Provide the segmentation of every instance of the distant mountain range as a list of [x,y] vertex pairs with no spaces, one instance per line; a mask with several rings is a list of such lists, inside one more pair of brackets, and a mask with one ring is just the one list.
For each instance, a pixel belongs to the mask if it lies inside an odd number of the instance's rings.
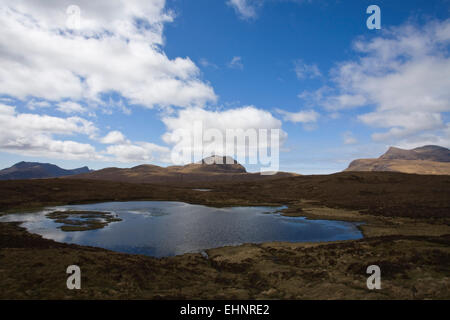
[[9,180],[28,179],[51,178],[80,174],[92,172],[88,167],[84,167],[71,170],[63,169],[55,165],[47,163],[29,162],[20,162],[7,169],[0,170],[0,180]]
[[[204,159],[199,162],[181,166],[162,167],[154,165],[141,165],[130,168],[107,168],[95,171],[85,167],[69,170],[63,169],[53,164],[33,162],[20,162],[9,168],[0,170],[0,180],[37,179],[63,177],[73,179],[84,179],[118,181],[123,182],[168,184],[223,181],[236,181],[236,182],[297,176],[295,173],[279,172],[274,175],[262,175],[258,173],[247,173],[246,168],[230,157],[213,156]],[[450,149],[438,146],[426,146],[408,150],[392,147],[378,159],[362,159],[354,160],[345,171],[388,171],[419,174],[443,174],[450,175]]]
[[377,159],[361,159],[353,161],[345,171],[389,171],[420,174],[443,174],[450,175],[450,150],[446,148],[438,146],[425,146],[409,150],[392,147],[384,154]]
[[235,160],[229,157],[212,156],[204,159],[198,163],[194,163],[182,166],[176,166],[162,167],[154,165],[142,165],[131,168],[122,169],[120,168],[107,168],[88,173],[67,177],[73,179],[84,179],[105,180],[140,183],[155,183],[172,184],[187,183],[221,181],[245,181],[296,176],[297,174],[291,173],[279,172],[274,175],[262,175],[259,173],[248,173],[244,167]]

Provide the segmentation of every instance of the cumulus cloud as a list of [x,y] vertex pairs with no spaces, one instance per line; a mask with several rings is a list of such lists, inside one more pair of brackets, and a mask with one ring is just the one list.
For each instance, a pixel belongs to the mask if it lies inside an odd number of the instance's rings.
[[116,161],[128,163],[131,162],[154,161],[159,161],[168,162],[169,148],[148,142],[133,142],[126,138],[122,132],[115,130],[110,132],[100,140],[101,143],[110,145],[102,152],[104,155],[112,157]]
[[313,110],[304,110],[297,112],[294,113],[279,109],[275,110],[282,115],[284,121],[287,121],[295,123],[315,123],[320,116],[320,114]]
[[328,97],[323,103],[323,105],[327,110],[332,111],[347,109],[357,108],[365,105],[368,101],[366,97],[362,95],[358,94],[350,94],[344,93],[342,94]]
[[77,113],[83,113],[87,112],[87,108],[84,107],[78,103],[70,101],[66,101],[58,103],[57,108],[58,111],[68,114]]
[[446,128],[440,131],[441,132],[436,133],[432,131],[406,137],[399,141],[398,147],[406,149],[412,149],[418,146],[431,145],[437,145],[446,147],[450,149],[450,123],[447,123]]
[[92,137],[96,134],[97,128],[90,121],[77,117],[62,118],[43,115],[20,113],[16,112],[15,107],[7,105],[0,104],[0,150],[8,152],[12,152],[24,155],[39,156],[44,156],[69,159],[100,159],[101,157],[96,154],[95,149],[92,145],[69,140],[64,140],[56,138],[56,136],[70,136],[76,134]]
[[[213,89],[199,78],[199,68],[188,58],[179,58],[169,59],[162,49],[164,24],[173,20],[172,15],[164,9],[165,0],[146,1],[142,0],[121,1],[53,0],[42,2],[19,0],[15,2],[0,0],[0,44],[1,48],[0,63],[0,94],[8,95],[22,100],[32,97],[53,101],[89,99],[101,103],[100,95],[116,92],[133,104],[140,104],[150,108],[156,105],[185,107],[202,105],[216,99]],[[68,17],[66,10],[71,5],[77,5],[80,10],[80,29],[68,29],[67,24]]]
[[[27,103],[27,108],[31,110],[33,110],[38,109],[51,107],[51,104],[47,101],[37,101],[33,99]],[[10,103],[12,103],[15,101],[11,100]]]
[[[98,129],[91,121],[78,117],[61,118],[52,116],[23,113],[18,113],[14,106],[0,104],[0,150],[6,152],[29,156],[68,159],[78,159],[127,162],[154,161],[160,161],[169,162],[169,148],[142,141],[134,142],[129,140],[119,131],[112,131],[102,138],[98,138]],[[109,146],[102,150],[97,150],[92,144],[75,141],[66,137],[81,136],[92,141],[98,141]]]
[[[333,111],[373,105],[374,111],[359,115],[359,120],[371,127],[385,129],[385,131],[377,132],[372,136],[374,140],[400,145],[406,141],[438,141],[445,145],[450,145],[445,134],[450,125],[444,121],[444,115],[450,111],[450,59],[449,55],[450,35],[450,20],[430,22],[420,28],[409,24],[385,30],[379,36],[369,39],[360,39],[354,43],[354,48],[359,58],[341,63],[331,72],[335,88],[325,87],[313,93],[303,93],[300,97]],[[427,137],[427,139],[416,139],[419,137]]]
[[109,132],[105,137],[99,140],[103,143],[106,144],[122,144],[127,142],[127,141],[124,135],[119,131],[115,131],[117,130]]
[[[119,1],[51,0],[40,2],[25,0],[10,1],[0,0],[0,91],[1,101],[10,104],[22,104],[40,114],[20,113],[13,107],[4,104],[0,106],[0,150],[19,154],[71,159],[93,159],[127,161],[154,160],[157,153],[167,153],[168,149],[149,142],[132,142],[116,131],[110,133],[101,139],[97,137],[97,129],[91,121],[78,117],[61,118],[42,114],[51,107],[68,115],[84,114],[90,111],[100,111],[109,114],[117,110],[127,114],[131,113],[130,105],[136,104],[151,108],[156,106],[169,109],[176,107],[203,107],[217,98],[212,87],[202,80],[198,67],[187,57],[169,58],[164,52],[163,27],[173,20],[173,14],[165,8],[165,0],[123,0]],[[89,140],[110,145],[104,150],[96,150],[93,145],[74,140]],[[79,17],[78,24],[72,22]]]
[[105,154],[113,156],[115,160],[121,162],[127,162],[156,161],[154,160],[167,162],[167,155],[169,152],[168,148],[151,143],[147,142],[137,142],[133,143],[129,142],[129,143],[114,145],[107,147]]
[[[186,152],[194,155],[195,161],[200,160],[203,156],[212,154],[242,157],[246,155],[253,156],[263,149],[270,148],[272,136],[268,137],[271,133],[271,129],[279,130],[279,137],[277,142],[280,146],[288,136],[282,129],[282,122],[276,118],[269,112],[264,110],[258,109],[253,106],[244,107],[220,111],[214,111],[197,108],[191,108],[180,110],[175,115],[167,116],[162,119],[167,128],[166,132],[163,136],[163,141],[174,147],[181,148]],[[226,139],[233,134],[237,134],[245,139]],[[267,139],[263,138],[263,135],[259,135],[260,129],[267,130]],[[195,143],[196,136],[200,131],[199,144]],[[229,150],[233,150],[234,154],[229,154]],[[235,149],[234,147],[238,148],[242,147],[241,151]],[[215,138],[220,136],[220,140]]]

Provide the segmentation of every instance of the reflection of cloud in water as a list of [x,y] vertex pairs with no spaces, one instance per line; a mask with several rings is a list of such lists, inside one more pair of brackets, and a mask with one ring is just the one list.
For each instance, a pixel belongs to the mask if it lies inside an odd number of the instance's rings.
[[[102,247],[108,249],[125,252],[143,254],[160,257],[181,254],[188,252],[199,252],[205,249],[230,245],[238,245],[244,243],[256,243],[276,241],[284,241],[293,242],[306,241],[310,242],[355,239],[361,238],[362,234],[354,224],[346,222],[318,220],[310,220],[300,217],[285,217],[278,214],[280,208],[268,207],[250,207],[216,208],[177,202],[149,201],[135,201],[133,202],[115,202],[81,205],[75,205],[50,208],[38,213],[16,214],[0,217],[0,221],[25,221],[24,225],[29,231],[57,241]],[[110,212],[118,215],[124,221],[111,223],[102,229],[83,231],[65,232],[56,228],[61,225],[45,217],[46,213],[61,210],[73,210]]]
[[126,210],[125,212],[133,214],[140,215],[144,217],[156,217],[168,215],[169,213],[165,210],[161,208],[151,208],[147,209],[142,209]]
[[[44,238],[49,239],[50,239],[61,242],[67,242],[68,234],[61,231],[58,229],[47,229],[37,233],[43,236]],[[32,231],[33,229],[29,230]]]
[[39,211],[41,212],[29,213],[24,213],[10,214],[3,216],[0,217],[0,222],[36,222],[41,221],[47,212],[48,211]]

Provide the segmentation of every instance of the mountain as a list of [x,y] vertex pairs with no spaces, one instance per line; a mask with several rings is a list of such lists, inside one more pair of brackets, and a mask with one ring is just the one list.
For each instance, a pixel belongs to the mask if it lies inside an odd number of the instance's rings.
[[0,170],[0,180],[8,180],[27,179],[48,178],[52,178],[73,175],[87,173],[92,172],[88,167],[84,167],[70,170],[63,169],[55,165],[47,163],[29,162],[20,162],[7,169]]
[[450,150],[446,148],[438,146],[425,146],[409,150],[392,147],[384,154],[377,159],[360,159],[353,161],[345,171],[390,171],[420,174],[425,174],[450,175]]
[[450,150],[446,148],[438,146],[424,146],[414,149],[410,150],[406,150],[398,148],[392,147],[383,155],[379,158],[385,160],[422,160],[429,161],[446,162],[450,162]]
[[238,174],[243,173],[247,173],[245,167],[244,167],[231,157],[212,156],[204,159],[197,163],[189,164],[185,166],[179,167],[168,167],[174,169],[179,168],[182,172],[189,173],[216,173],[214,174],[223,173],[229,174],[231,173]]
[[262,179],[279,178],[283,177],[296,176],[296,174],[280,172],[274,175],[262,175],[259,173],[248,173],[245,168],[235,160],[230,157],[211,156],[199,162],[181,166],[176,166],[162,167],[154,165],[140,165],[135,167],[122,169],[123,168],[107,168],[88,173],[67,177],[73,179],[84,179],[105,180],[126,182],[143,183],[172,184],[221,181],[248,181]]

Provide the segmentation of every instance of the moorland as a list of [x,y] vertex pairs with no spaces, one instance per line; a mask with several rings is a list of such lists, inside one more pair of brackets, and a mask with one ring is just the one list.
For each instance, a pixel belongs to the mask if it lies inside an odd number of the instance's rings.
[[[253,181],[213,181],[167,184],[132,183],[97,180],[69,179],[68,178],[0,181],[0,212],[18,214],[47,206],[110,201],[153,200],[180,201],[211,206],[287,206],[283,214],[318,219],[358,221],[365,238],[359,240],[319,243],[279,243],[247,244],[206,250],[207,256],[195,253],[158,259],[146,256],[118,253],[103,249],[56,242],[28,232],[17,223],[0,223],[0,298],[9,299],[228,299],[450,299],[450,175],[419,175],[390,172],[344,172],[330,175],[295,176]],[[66,267],[73,264],[82,267],[82,290],[68,290],[66,286]],[[366,267],[375,264],[382,269],[382,290],[368,290],[366,284]],[[195,189],[211,189],[206,193]]]

